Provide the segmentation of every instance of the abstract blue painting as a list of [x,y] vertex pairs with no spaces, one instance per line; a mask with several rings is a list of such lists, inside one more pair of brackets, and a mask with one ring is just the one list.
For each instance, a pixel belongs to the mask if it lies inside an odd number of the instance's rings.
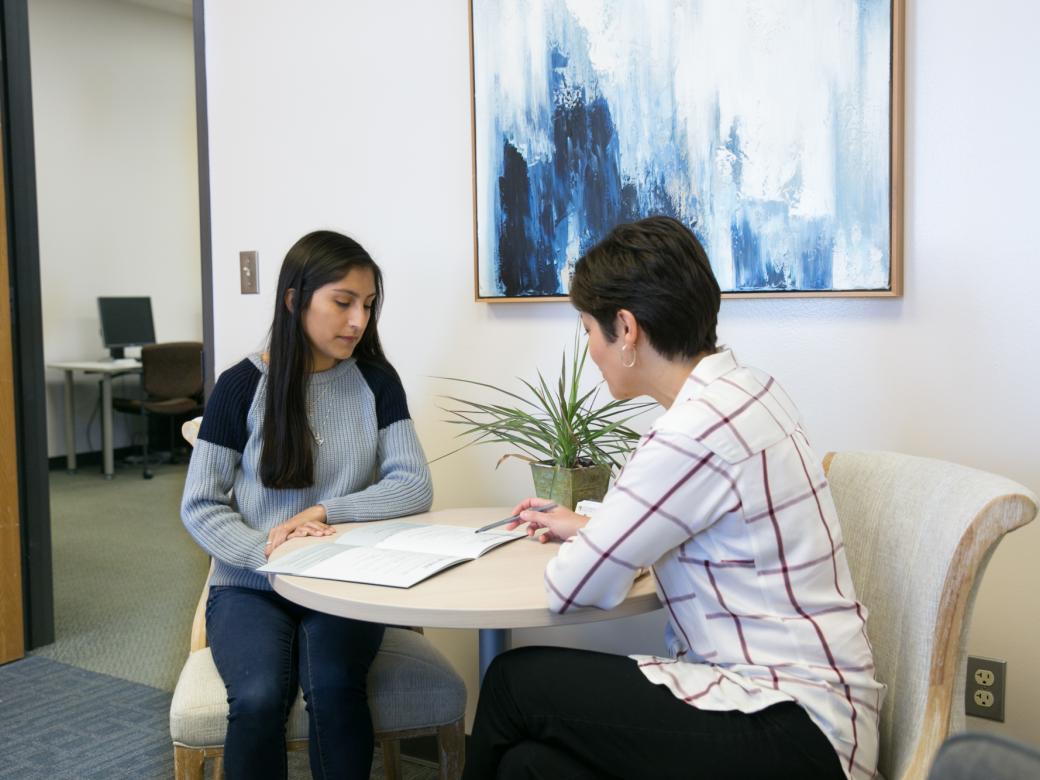
[[704,245],[724,293],[760,293],[880,291],[892,290],[892,226],[891,111],[893,0],[472,0],[477,295],[479,299],[564,297],[575,261],[617,224],[656,214],[672,215],[691,227]]

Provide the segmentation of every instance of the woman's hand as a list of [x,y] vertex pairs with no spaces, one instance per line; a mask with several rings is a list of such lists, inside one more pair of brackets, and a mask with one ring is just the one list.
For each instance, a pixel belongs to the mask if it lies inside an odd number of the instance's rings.
[[273,550],[289,538],[295,538],[309,536],[327,536],[332,535],[336,532],[325,522],[326,518],[325,508],[321,505],[315,505],[299,513],[270,531],[265,548],[265,555],[269,558]]
[[513,530],[522,523],[527,522],[527,535],[532,538],[539,529],[547,529],[537,538],[543,543],[555,540],[562,541],[572,537],[589,522],[589,518],[575,513],[561,506],[543,512],[529,511],[533,508],[551,504],[551,500],[540,498],[527,498],[514,508],[512,514],[521,515],[518,520],[505,526],[507,530]]

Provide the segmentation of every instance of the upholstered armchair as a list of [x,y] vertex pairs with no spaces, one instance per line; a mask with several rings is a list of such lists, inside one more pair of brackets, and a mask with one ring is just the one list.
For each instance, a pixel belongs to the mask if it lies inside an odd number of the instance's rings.
[[890,780],[923,780],[946,736],[964,729],[964,692],[966,669],[966,641],[976,594],[990,556],[1004,535],[1030,522],[1037,514],[1037,497],[1025,487],[1002,477],[946,462],[886,452],[844,452],[828,454],[824,462],[842,529],[847,557],[859,600],[869,609],[867,630],[874,651],[877,678],[888,686],[881,714],[879,772]]

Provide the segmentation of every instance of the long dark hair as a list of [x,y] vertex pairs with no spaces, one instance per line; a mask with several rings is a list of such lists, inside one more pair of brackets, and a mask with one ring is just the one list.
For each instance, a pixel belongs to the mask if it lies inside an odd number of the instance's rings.
[[[382,274],[377,264],[360,244],[347,236],[331,231],[315,231],[302,237],[288,251],[280,270],[268,351],[268,373],[259,474],[263,485],[270,488],[296,488],[313,485],[313,439],[307,412],[307,392],[313,365],[313,353],[302,323],[302,318],[316,290],[345,276],[354,268],[368,268],[374,276],[376,293],[367,325],[352,354],[357,360],[389,367],[379,339],[377,324],[383,296]],[[293,304],[291,308],[285,303],[289,290],[293,290]]]

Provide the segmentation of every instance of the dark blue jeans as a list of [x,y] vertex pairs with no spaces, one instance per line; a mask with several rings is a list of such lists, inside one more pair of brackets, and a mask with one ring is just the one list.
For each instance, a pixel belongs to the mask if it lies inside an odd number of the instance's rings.
[[236,587],[211,587],[206,612],[207,632],[214,661],[228,691],[229,714],[223,759],[228,780],[287,777],[285,725],[298,688],[302,686],[309,715],[309,754],[313,778],[352,778],[367,780],[370,774],[374,740],[366,687],[368,671],[382,641],[385,626],[322,614],[297,605],[272,592]]

